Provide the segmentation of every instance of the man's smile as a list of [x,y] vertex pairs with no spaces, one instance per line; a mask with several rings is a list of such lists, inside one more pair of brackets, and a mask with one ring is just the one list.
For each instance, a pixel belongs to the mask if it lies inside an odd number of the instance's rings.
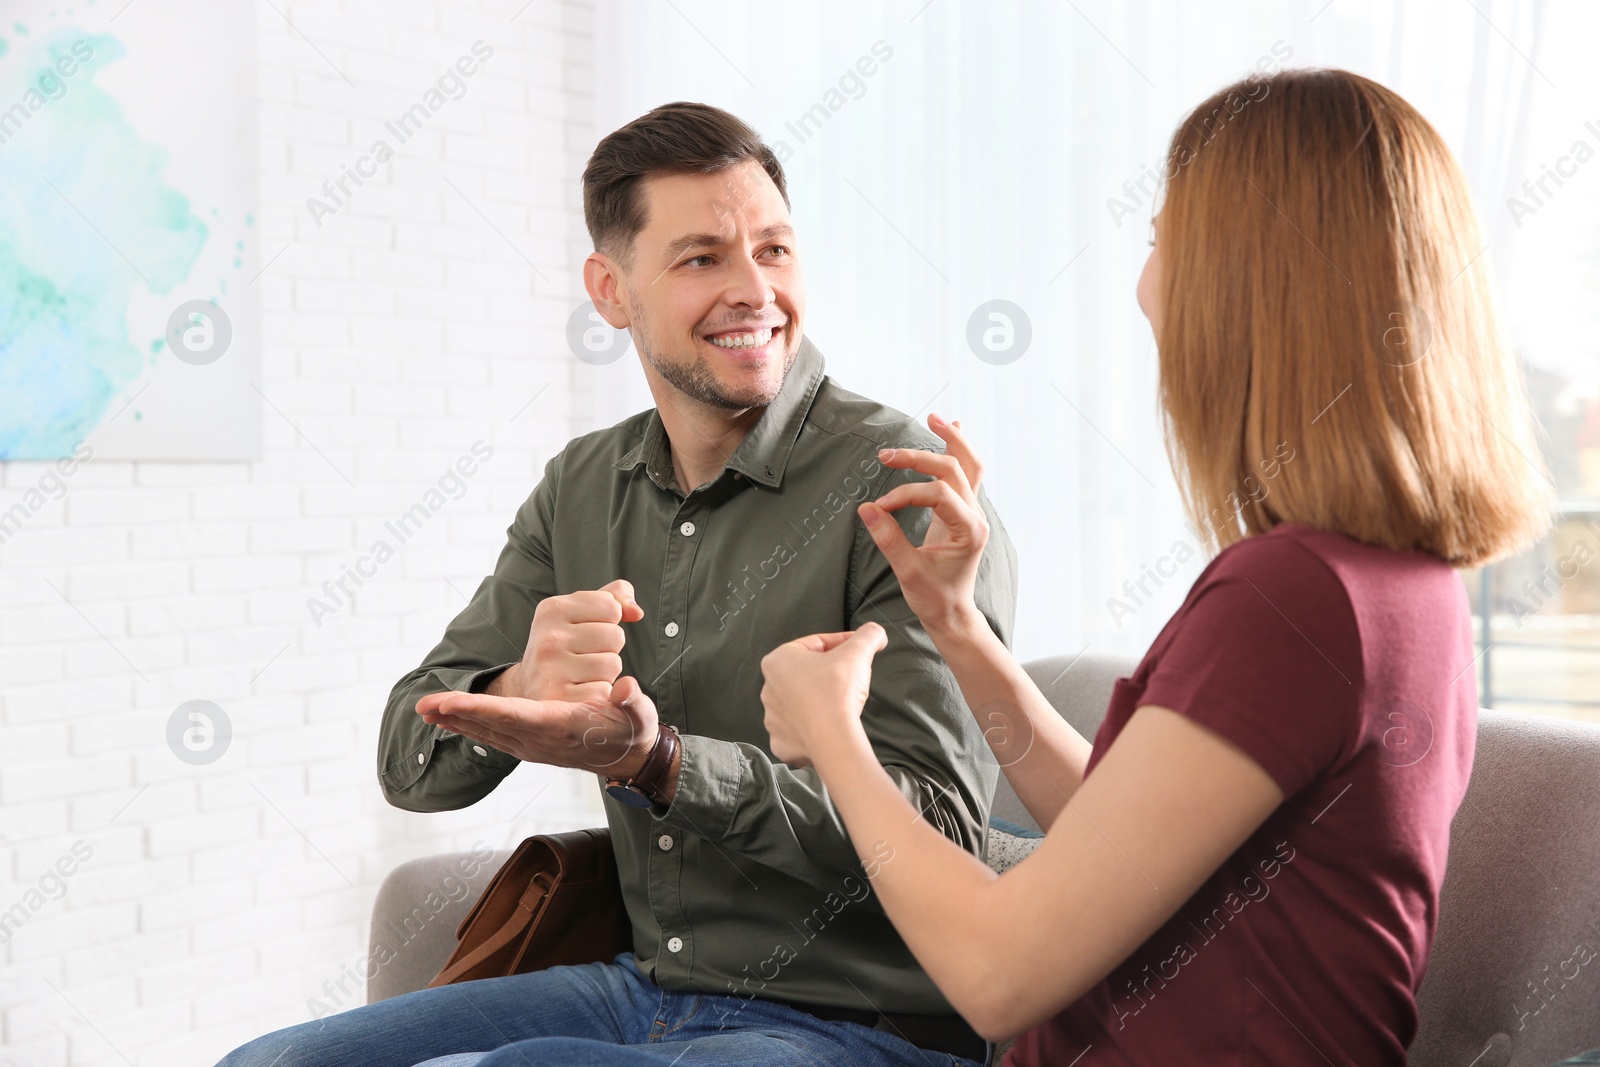
[[786,329],[786,322],[759,326],[747,325],[728,330],[703,335],[705,340],[715,347],[736,352],[741,356],[750,355],[768,356],[781,347],[783,334]]

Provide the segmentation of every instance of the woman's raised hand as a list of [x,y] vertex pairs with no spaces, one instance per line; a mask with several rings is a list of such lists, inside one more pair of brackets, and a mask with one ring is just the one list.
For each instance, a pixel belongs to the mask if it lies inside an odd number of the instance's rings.
[[[932,413],[927,421],[931,430],[946,442],[946,454],[917,449],[885,449],[878,454],[883,465],[919,471],[936,479],[901,484],[875,501],[865,501],[857,508],[864,525],[895,571],[908,603],[931,632],[956,626],[973,612],[976,572],[990,529],[976,495],[983,469],[960,427]],[[928,507],[932,512],[931,523],[921,546],[914,546],[888,513],[907,506]]]

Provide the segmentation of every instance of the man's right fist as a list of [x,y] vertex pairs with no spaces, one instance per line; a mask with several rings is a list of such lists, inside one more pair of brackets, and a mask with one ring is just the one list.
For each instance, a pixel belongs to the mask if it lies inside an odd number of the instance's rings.
[[534,699],[580,702],[595,699],[605,702],[622,670],[621,651],[626,640],[620,623],[640,621],[645,614],[634,598],[632,583],[620,578],[597,590],[547,597],[537,605],[524,656],[517,669],[519,694]]

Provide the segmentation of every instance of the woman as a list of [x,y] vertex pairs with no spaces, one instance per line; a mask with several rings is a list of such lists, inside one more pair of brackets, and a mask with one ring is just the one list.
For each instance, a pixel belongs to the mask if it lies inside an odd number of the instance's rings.
[[[1429,957],[1452,819],[1471,773],[1477,701],[1469,608],[1457,568],[1477,567],[1538,537],[1550,513],[1519,370],[1494,328],[1478,231],[1463,178],[1438,134],[1408,103],[1376,83],[1343,71],[1301,70],[1229,87],[1196,108],[1171,139],[1166,193],[1137,296],[1156,333],[1169,452],[1192,522],[1217,553],[1131,677],[1119,681],[1093,747],[1058,716],[972,606],[973,577],[987,531],[973,497],[982,469],[959,425],[929,418],[947,452],[889,451],[883,462],[932,475],[860,506],[860,514],[952,670],[1017,795],[1048,836],[1030,858],[999,876],[927,825],[878,765],[858,719],[882,628],[812,636],[780,647],[764,658],[766,720],[778,758],[817,767],[863,859],[878,857],[874,889],[905,941],[956,1008],[991,1041],[1022,1034],[1006,1064],[1092,1064],[1259,1063],[1402,1064],[1418,1023],[1414,998]],[[889,513],[926,506],[936,517],[923,545],[913,548]]]

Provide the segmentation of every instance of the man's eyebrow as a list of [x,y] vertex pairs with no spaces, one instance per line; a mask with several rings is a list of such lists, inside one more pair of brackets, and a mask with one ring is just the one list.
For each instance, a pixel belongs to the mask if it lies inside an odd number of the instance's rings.
[[664,250],[663,257],[665,261],[671,262],[690,249],[716,246],[724,240],[723,236],[715,233],[695,233],[682,236],[669,243]]
[[[664,250],[663,259],[669,263],[675,261],[684,253],[692,249],[714,247],[723,243],[728,239],[722,234],[705,232],[684,235],[670,242]],[[763,228],[754,235],[754,239],[759,242],[779,237],[792,237],[794,233],[792,226],[786,223],[775,223]]]
[[791,237],[795,234],[792,226],[786,223],[775,223],[764,228],[755,235],[756,241],[765,241],[777,237]]

